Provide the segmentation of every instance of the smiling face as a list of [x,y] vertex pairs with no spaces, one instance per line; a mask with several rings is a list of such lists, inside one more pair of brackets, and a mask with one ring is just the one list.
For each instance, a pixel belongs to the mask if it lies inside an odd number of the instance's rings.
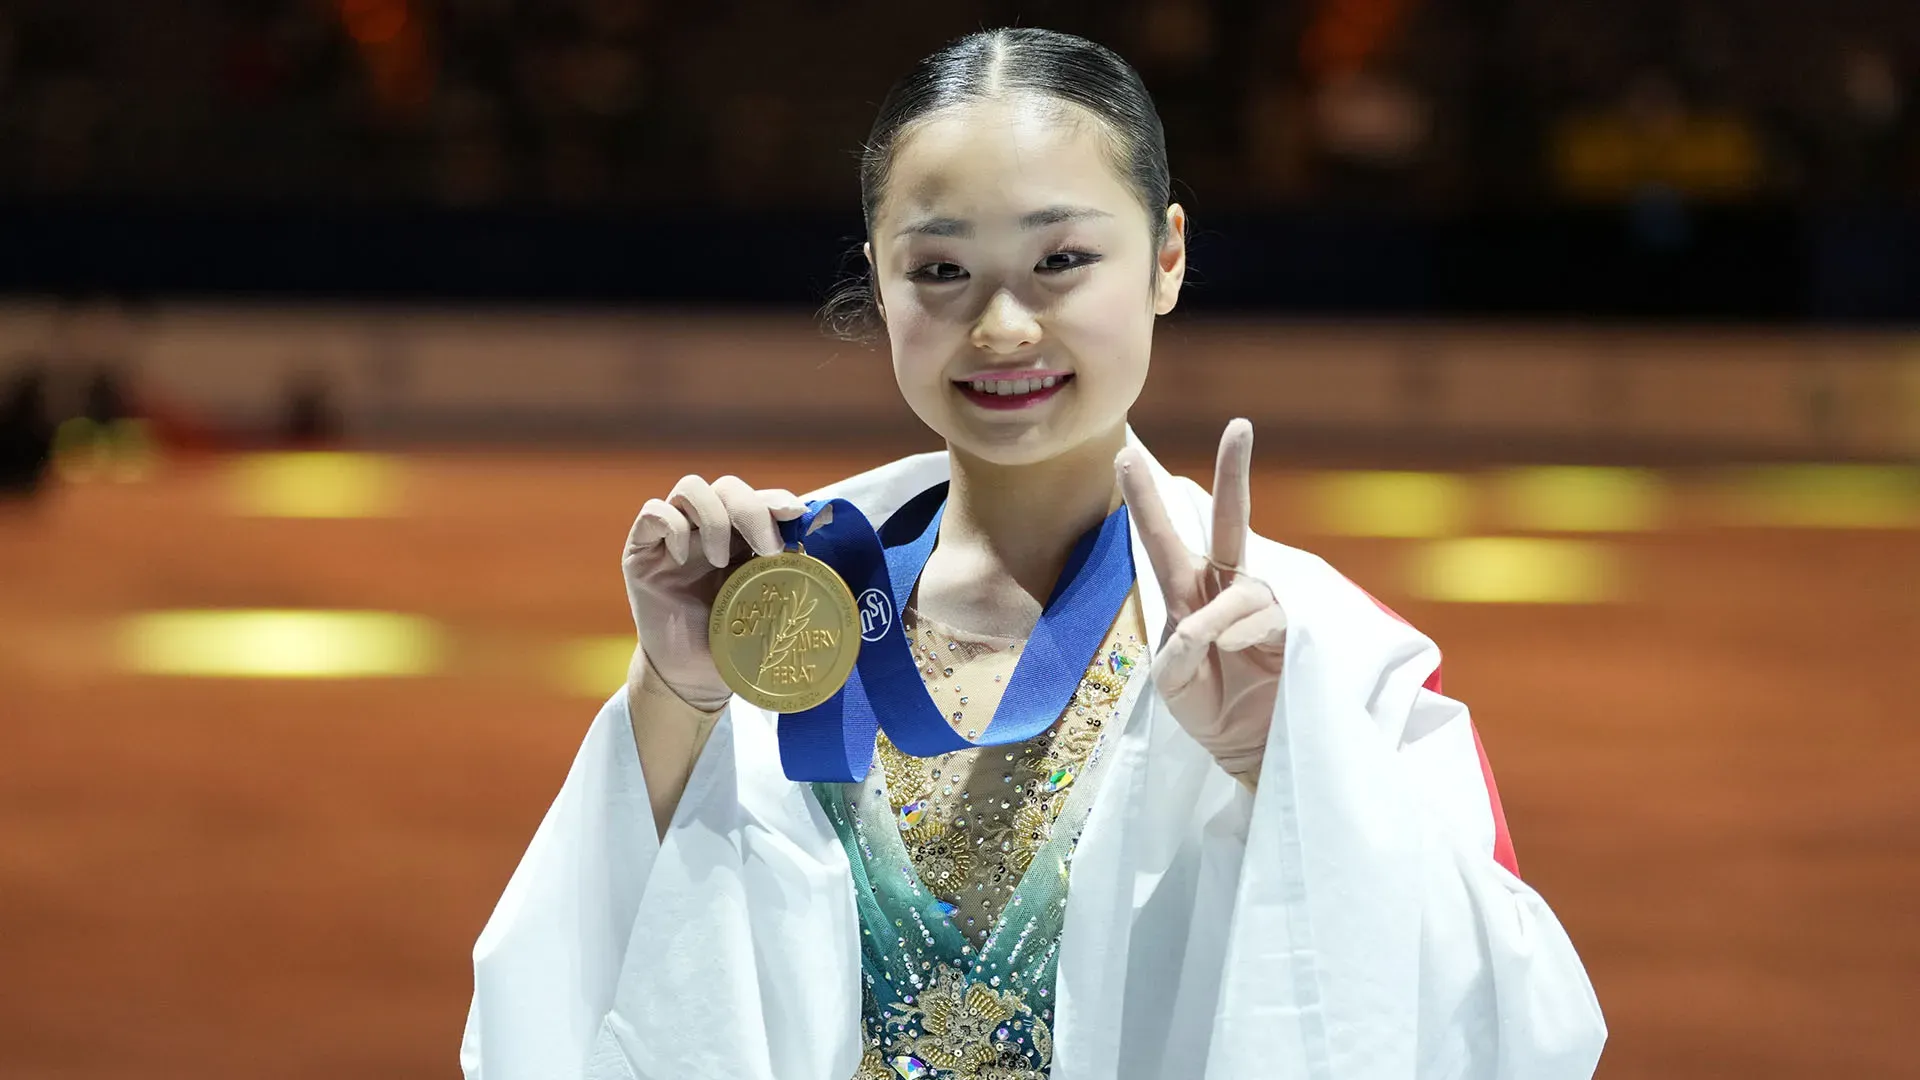
[[1155,250],[1152,218],[1114,163],[1109,133],[1089,114],[1050,99],[1021,95],[949,107],[921,122],[897,145],[884,197],[873,218],[868,251],[901,391],[914,413],[955,448],[996,464],[1017,465],[1047,460],[1117,432],[1146,379],[1154,317],[1172,310],[1185,269],[1184,220],[1179,206],[1168,208],[1168,239]]

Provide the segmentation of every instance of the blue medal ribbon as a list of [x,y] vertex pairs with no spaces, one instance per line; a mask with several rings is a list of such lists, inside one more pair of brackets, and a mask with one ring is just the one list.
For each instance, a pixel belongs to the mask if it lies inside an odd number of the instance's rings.
[[[1122,506],[1078,540],[1016,666],[993,718],[976,742],[958,733],[932,698],[914,660],[900,617],[933,549],[949,486],[943,482],[908,501],[876,531],[862,512],[845,499],[812,502],[804,515],[780,526],[788,547],[800,546],[837,572],[855,594],[862,644],[854,672],[841,690],[818,707],[778,717],[777,734],[783,770],[790,779],[802,782],[846,782],[862,780],[871,768],[876,731],[884,730],[892,742],[909,755],[930,757],[962,749],[1024,742],[1047,730],[1065,710],[1135,582],[1126,507]],[[809,536],[814,520],[830,506],[831,520]]]

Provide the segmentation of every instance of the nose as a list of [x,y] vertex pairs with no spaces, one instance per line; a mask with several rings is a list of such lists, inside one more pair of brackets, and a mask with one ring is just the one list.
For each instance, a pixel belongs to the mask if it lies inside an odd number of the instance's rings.
[[970,334],[971,343],[977,348],[1001,354],[1010,354],[1035,345],[1040,341],[1041,329],[1033,313],[1006,289],[1000,289],[991,296],[976,321]]

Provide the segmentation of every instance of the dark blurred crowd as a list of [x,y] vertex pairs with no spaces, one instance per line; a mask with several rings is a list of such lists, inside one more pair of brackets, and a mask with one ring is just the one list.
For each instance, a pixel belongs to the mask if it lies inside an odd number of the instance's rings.
[[942,40],[984,26],[1022,22],[1081,32],[1114,46],[1141,68],[1163,109],[1177,177],[1214,206],[1262,207],[1348,201],[1415,208],[1608,201],[1656,188],[1701,201],[1920,202],[1920,3],[1910,0],[1092,0],[918,4],[873,0],[12,0],[0,4],[0,196],[533,206],[556,205],[651,210],[706,203],[764,207],[848,207],[854,194],[853,156],[887,83]]

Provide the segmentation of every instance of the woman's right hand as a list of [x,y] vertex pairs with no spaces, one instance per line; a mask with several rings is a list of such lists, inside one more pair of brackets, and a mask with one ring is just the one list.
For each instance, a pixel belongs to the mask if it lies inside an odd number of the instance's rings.
[[731,568],[753,556],[778,553],[784,547],[777,523],[802,516],[807,507],[795,494],[783,489],[754,489],[736,476],[724,476],[710,483],[690,474],[678,481],[667,498],[646,501],[632,528],[622,562],[628,596],[645,662],[667,687],[693,707],[709,713],[723,708],[733,694],[718,672],[707,643],[710,609]]

